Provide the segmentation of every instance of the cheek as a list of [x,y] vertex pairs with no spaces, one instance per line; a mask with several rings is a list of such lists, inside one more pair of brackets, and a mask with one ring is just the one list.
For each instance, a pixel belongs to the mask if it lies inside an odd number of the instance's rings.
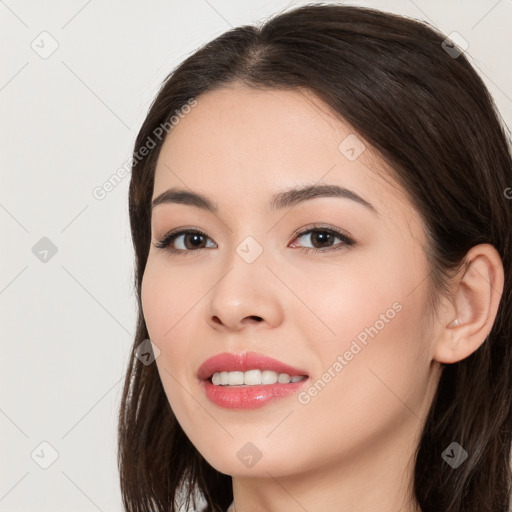
[[197,412],[193,407],[194,403],[187,405],[187,396],[183,394],[182,386],[192,371],[196,370],[192,366],[190,355],[192,340],[198,335],[190,329],[197,322],[190,319],[198,314],[197,308],[203,307],[198,303],[204,294],[200,282],[192,277],[185,280],[182,273],[178,272],[167,265],[159,265],[159,262],[148,260],[141,286],[141,301],[143,313],[150,340],[159,347],[160,353],[155,362],[166,394],[175,415],[179,419],[194,417]]
[[[406,244],[398,245],[394,248],[360,256],[358,265],[347,266],[350,272],[344,270],[325,272],[321,269],[315,273],[315,279],[305,282],[299,291],[310,311],[296,311],[294,317],[300,324],[300,330],[309,341],[311,349],[318,355],[318,364],[314,369],[330,391],[312,392],[318,399],[320,408],[329,406],[329,402],[343,396],[343,402],[358,411],[363,403],[368,405],[367,413],[380,409],[370,404],[391,405],[390,401],[402,406],[397,397],[414,402],[422,396],[429,366],[428,353],[421,330],[421,319],[425,313],[426,297],[425,261],[415,253],[405,254]],[[324,389],[321,381],[318,388]],[[404,269],[404,261],[409,263]]]
[[337,267],[332,265],[324,266],[319,265],[314,269],[298,269],[294,275],[287,274],[287,281],[293,283],[293,291],[298,300],[291,298],[288,313],[291,318],[300,325],[305,339],[314,344],[327,345],[336,345],[341,348],[359,335],[363,343],[365,338],[364,330],[378,322],[377,327],[381,330],[384,326],[381,315],[385,316],[384,320],[393,320],[401,306],[392,304],[403,301],[402,283],[397,279],[385,279],[380,271],[374,271],[376,264],[359,260],[359,264],[348,264]]
[[[202,339],[197,329],[205,323],[205,292],[211,285],[206,284],[200,273],[184,269],[165,261],[155,259],[148,259],[141,286],[141,301],[143,313],[150,340],[161,350],[156,363],[165,392],[177,417],[187,417],[181,411],[184,404],[189,398],[183,391],[181,385],[189,380],[196,370],[197,359],[193,350]],[[191,415],[197,413],[190,410]]]
[[[411,293],[411,281],[396,274],[394,280],[377,280],[370,276],[364,280],[344,281],[344,287],[338,287],[336,301],[325,301],[325,321],[337,333],[330,342],[315,343],[315,350],[321,359],[322,365],[318,372],[316,381],[307,389],[302,401],[311,414],[321,416],[327,410],[331,411],[330,421],[338,427],[345,428],[355,437],[377,435],[378,430],[389,428],[402,418],[408,418],[412,411],[419,411],[426,392],[429,364],[422,338],[420,319],[424,313],[426,290],[423,283]],[[331,404],[339,404],[335,409]]]
[[198,313],[193,308],[201,307],[199,303],[204,294],[203,285],[197,273],[190,272],[185,280],[179,269],[148,260],[141,286],[141,299],[143,315],[152,341],[158,344],[158,340],[163,345],[158,347],[164,350],[166,345],[184,325],[183,321],[187,315]]
[[[416,320],[421,315],[422,309],[417,303],[401,300],[400,304],[387,300],[377,303],[361,302],[366,307],[338,310],[337,324],[333,316],[332,325],[339,335],[337,341],[311,344],[312,349],[321,362],[312,382],[297,399],[298,403],[295,416],[295,428],[301,431],[304,443],[316,447],[310,456],[318,461],[338,454],[365,449],[387,436],[403,436],[405,425],[410,425],[423,415],[421,411],[427,390],[428,378],[428,365],[422,354]],[[273,434],[275,445],[288,442],[285,431]]]

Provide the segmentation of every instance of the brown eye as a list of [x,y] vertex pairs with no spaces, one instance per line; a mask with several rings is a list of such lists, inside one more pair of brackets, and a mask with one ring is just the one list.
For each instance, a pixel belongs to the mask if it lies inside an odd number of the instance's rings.
[[[330,250],[337,250],[347,246],[352,246],[356,243],[350,237],[332,228],[316,227],[300,233],[295,237],[298,239],[305,237],[309,237],[312,247],[299,247],[299,250],[315,252],[326,252]],[[336,239],[342,241],[334,245]]]
[[[328,228],[320,226],[298,233],[294,240],[309,237],[310,241],[311,247],[298,247],[299,250],[313,252],[326,252],[332,250],[336,250],[355,245],[355,241],[346,235],[332,228]],[[174,254],[184,254],[197,252],[200,249],[215,247],[215,244],[208,244],[209,237],[203,232],[196,230],[182,230],[169,233],[162,238],[155,246],[160,249],[164,249]],[[293,244],[292,247],[297,247],[297,244]],[[335,243],[338,238],[339,242]]]
[[[192,252],[199,249],[205,248],[204,243],[208,238],[206,234],[196,230],[180,230],[182,231],[172,232],[164,236],[155,246],[161,249],[165,249],[171,252],[177,253],[182,252],[180,253]],[[176,243],[175,247],[172,246]]]

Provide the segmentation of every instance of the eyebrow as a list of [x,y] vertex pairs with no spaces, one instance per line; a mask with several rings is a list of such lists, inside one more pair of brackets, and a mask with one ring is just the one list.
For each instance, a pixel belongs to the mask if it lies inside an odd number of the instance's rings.
[[[352,190],[337,185],[327,184],[321,185],[310,185],[291,189],[276,193],[272,197],[270,204],[272,211],[294,206],[305,201],[320,197],[334,197],[348,199],[352,200],[364,206],[376,214],[379,214],[374,206]],[[151,201],[151,211],[158,205],[172,203],[190,205],[214,213],[218,212],[218,206],[204,195],[175,187],[167,190]]]

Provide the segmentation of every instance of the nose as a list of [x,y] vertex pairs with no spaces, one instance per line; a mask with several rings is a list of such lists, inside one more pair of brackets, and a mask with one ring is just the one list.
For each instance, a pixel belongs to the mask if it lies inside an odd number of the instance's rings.
[[230,261],[230,267],[217,282],[213,287],[206,306],[206,321],[213,329],[218,330],[240,331],[250,325],[266,328],[275,327],[282,322],[283,312],[284,287],[264,263],[262,257],[260,261],[249,263],[237,256]]

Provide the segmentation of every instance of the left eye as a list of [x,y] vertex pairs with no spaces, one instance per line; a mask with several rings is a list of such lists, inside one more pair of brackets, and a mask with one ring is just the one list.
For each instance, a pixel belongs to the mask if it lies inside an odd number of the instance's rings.
[[[350,246],[354,244],[353,240],[347,236],[331,228],[314,228],[298,234],[297,239],[308,237],[313,245],[313,247],[303,247],[299,250],[306,250],[326,252],[328,250],[335,250],[340,248],[340,245],[345,245]],[[333,243],[336,238],[341,240],[342,244],[333,245]]]
[[[355,244],[354,240],[342,233],[332,228],[316,227],[299,233],[295,236],[294,240],[308,236],[312,241],[313,247],[299,247],[299,250],[313,252],[326,252],[330,250],[336,250],[340,249],[344,246],[352,246]],[[183,230],[175,232],[168,233],[154,246],[160,249],[164,249],[172,253],[186,253],[195,252],[200,249],[206,248],[204,245],[205,240],[212,240],[204,233],[197,230]],[[342,241],[333,247],[332,243],[336,238]],[[215,246],[214,244],[207,247]],[[171,246],[175,243],[175,247]],[[292,247],[296,247],[295,243]]]

